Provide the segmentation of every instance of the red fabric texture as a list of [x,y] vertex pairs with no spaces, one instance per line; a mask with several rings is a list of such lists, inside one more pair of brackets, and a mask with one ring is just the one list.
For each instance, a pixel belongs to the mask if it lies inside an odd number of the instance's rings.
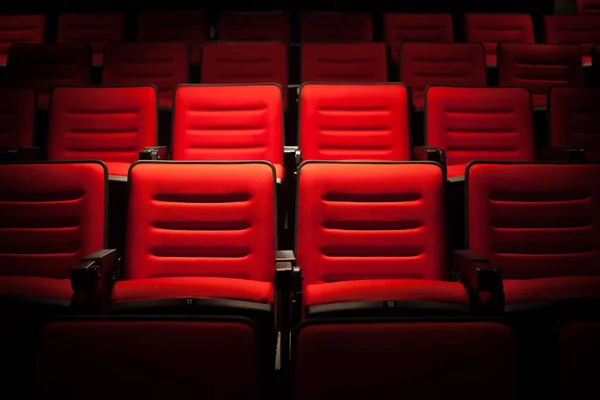
[[24,88],[4,88],[0,90],[0,122],[2,126],[0,133],[0,149],[9,149],[19,147],[28,147],[33,145],[33,139],[36,109],[36,97],[35,93],[32,89]]
[[501,43],[498,47],[498,73],[500,86],[520,86],[528,89],[532,94],[534,108],[546,108],[546,96],[550,87],[557,86],[583,86],[584,82],[581,50],[577,45],[561,44]]
[[533,26],[531,16],[527,14],[507,14],[475,13],[467,13],[465,16],[466,38],[467,42],[477,42],[482,43],[485,49],[486,59],[487,66],[496,66],[497,60],[497,47],[499,42],[512,42],[533,43],[535,42]]
[[[0,275],[18,277],[42,277],[68,280],[70,276],[70,269],[77,265],[82,257],[102,249],[104,244],[105,200],[105,169],[100,163],[58,164],[40,164],[10,164],[0,165],[0,256]],[[42,284],[35,284],[31,287],[41,288]]]
[[6,65],[10,46],[14,43],[43,43],[45,39],[46,21],[45,15],[41,14],[33,14],[29,15],[0,15],[0,24],[3,28],[0,32],[0,65]]
[[78,87],[74,88],[64,87],[53,90],[50,114],[50,124],[48,154],[48,160],[74,160],[99,159],[111,164],[111,174],[120,175],[125,171],[124,164],[129,164],[139,159],[139,151],[148,146],[156,146],[157,134],[157,112],[156,89],[151,86],[141,86],[137,87]]
[[535,159],[535,142],[530,94],[522,88],[469,88],[437,87],[433,86],[427,89],[426,124],[426,142],[428,146],[434,146],[446,151],[446,157],[449,177],[462,176],[467,163],[477,160],[512,161],[529,161]]
[[549,15],[544,17],[545,31],[545,38],[547,43],[575,44],[579,46],[582,52],[583,58],[583,64],[591,63],[591,54],[594,46],[600,42],[600,15],[594,16],[577,16],[555,15]]
[[309,43],[302,46],[301,82],[346,82],[350,83],[369,82],[387,82],[387,57],[386,48],[383,43]]
[[421,110],[424,106],[425,88],[430,85],[466,86],[486,86],[486,72],[484,48],[478,43],[403,43],[400,47],[400,80],[412,89],[412,98],[414,107]]
[[600,275],[595,276],[572,276],[532,279],[514,280],[504,280],[504,287],[506,304],[513,304],[539,301],[564,300],[578,298],[596,298],[600,297]]
[[103,69],[102,85],[153,85],[157,87],[159,107],[164,108],[172,108],[174,92],[176,86],[189,82],[189,58],[187,46],[183,43],[109,43],[105,49],[105,65]]
[[114,303],[127,302],[141,300],[152,300],[176,298],[214,298],[240,300],[271,304],[274,299],[273,285],[268,282],[262,282],[239,279],[200,277],[183,277],[179,278],[159,278],[141,279],[117,282],[113,290],[112,299]]
[[206,14],[202,11],[197,11],[187,10],[185,11],[168,11],[146,12],[139,15],[138,20],[138,25],[137,38],[139,42],[183,42],[187,44],[189,51],[189,58],[191,63],[198,64],[201,62],[201,57],[202,45],[206,39],[208,29],[206,19]]
[[600,322],[574,322],[563,325],[559,332],[559,343],[560,393],[562,398],[599,398],[600,390],[597,384],[597,378],[600,373],[600,365],[598,361],[600,357],[600,343],[598,339],[600,335]]
[[356,399],[392,399],[400,397],[410,399],[453,399],[480,400],[483,392],[488,400],[503,400],[516,398],[516,345],[512,332],[508,327],[495,323],[426,322],[422,323],[344,323],[309,325],[302,328],[298,334],[294,363],[294,399],[301,400],[333,398]]
[[93,65],[102,65],[104,48],[107,43],[123,41],[125,30],[125,14],[121,13],[64,13],[60,15],[58,20],[57,43],[74,43],[81,42],[91,44],[93,49]]
[[405,86],[398,84],[308,84],[301,86],[300,97],[299,140],[304,160],[410,160],[409,117],[408,93]]
[[373,39],[373,28],[371,15],[367,13],[350,13],[328,12],[303,12],[301,16],[301,39],[302,43],[315,42],[327,43],[332,42],[371,42]]
[[50,298],[68,300],[72,298],[73,292],[71,285],[70,279],[58,279],[38,277],[20,276],[0,276],[0,295],[12,295]]
[[219,14],[218,31],[219,40],[226,41],[280,41],[285,43],[289,43],[290,35],[290,20],[289,15],[283,12],[238,12],[226,11]]
[[227,399],[257,399],[257,373],[258,365],[255,334],[250,326],[239,322],[155,321],[118,321],[55,322],[49,325],[43,331],[37,366],[37,395],[59,398],[68,393],[70,397],[91,399],[124,398],[168,398],[187,399],[201,397]]

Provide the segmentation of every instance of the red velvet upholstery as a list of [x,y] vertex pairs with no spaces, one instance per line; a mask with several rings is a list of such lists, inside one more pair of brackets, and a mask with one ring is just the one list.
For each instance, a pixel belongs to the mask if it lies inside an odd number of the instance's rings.
[[173,104],[174,91],[176,87],[189,81],[189,59],[187,46],[183,43],[154,42],[156,43],[109,43],[105,49],[105,65],[103,69],[102,85],[156,85],[158,92],[160,108],[171,108]]
[[0,294],[23,295],[40,297],[71,298],[70,269],[78,264],[81,258],[104,248],[106,170],[102,164],[94,162],[80,163],[52,163],[8,164],[0,165]]
[[408,42],[454,42],[452,18],[450,14],[426,14],[388,13],[384,15],[384,37],[385,43],[391,48],[391,56],[394,61],[398,62],[398,51],[401,43]]
[[205,84],[247,84],[268,82],[278,84],[283,88],[284,104],[287,108],[288,62],[288,52],[286,44],[274,42],[270,43],[248,42],[226,43],[220,42],[206,43],[203,49],[203,57],[201,73],[201,82]]
[[314,43],[302,45],[301,82],[347,82],[351,83],[366,82],[387,82],[387,62],[386,49],[384,43],[337,43],[331,44]]
[[331,163],[309,162],[300,167],[298,211],[297,261],[303,272],[306,301],[308,305],[326,304],[332,302],[384,300],[415,300],[466,303],[467,297],[462,284],[455,282],[440,282],[446,280],[443,187],[443,172],[438,164],[417,162],[412,163],[338,162]]
[[4,88],[0,90],[0,149],[7,149],[19,147],[27,147],[32,146],[36,111],[36,94],[32,89],[24,88]]
[[52,93],[48,155],[48,160],[68,160],[99,159],[106,162],[111,175],[127,176],[128,166],[139,158],[139,151],[148,146],[156,146],[157,126],[157,108],[156,89],[151,86],[139,86],[135,87],[66,87],[56,88]]
[[519,86],[527,88],[532,94],[534,108],[546,108],[547,91],[553,86],[583,86],[584,82],[581,50],[577,45],[557,44],[500,43],[498,47],[498,70],[500,86]]
[[107,43],[123,41],[125,32],[125,14],[121,13],[69,13],[60,15],[58,20],[57,43],[72,43],[81,42],[91,44],[93,49],[93,65],[102,65],[104,48]]
[[230,11],[221,13],[219,17],[218,28],[218,34],[219,40],[230,41],[280,41],[288,44],[290,37],[290,19],[288,14],[281,12],[234,12]]
[[501,269],[505,283],[506,303],[512,304],[538,300],[563,299],[577,297],[598,297],[600,293],[600,232],[596,227],[600,220],[600,167],[593,164],[497,164],[475,163],[468,168],[467,187],[469,249],[489,259],[492,267]]
[[41,14],[33,14],[29,15],[0,15],[0,25],[2,29],[0,32],[0,65],[6,65],[9,47],[14,43],[43,43],[45,39],[46,19],[45,15]]
[[600,43],[600,15],[596,16],[576,16],[553,15],[544,17],[546,43],[578,44],[582,52],[583,64],[587,65],[591,64],[591,55],[594,45]]
[[193,297],[212,297],[271,303],[273,294],[271,285],[274,279],[275,241],[275,185],[273,167],[265,163],[253,162],[228,164],[224,163],[165,163],[148,162],[135,164],[130,173],[130,191],[125,264],[125,280],[116,283],[113,293],[114,303],[136,300]]
[[37,91],[38,107],[46,109],[49,104],[50,94],[53,88],[60,86],[78,86],[90,84],[92,65],[92,49],[89,44],[81,43],[72,43],[68,44],[18,44],[10,46],[6,70],[6,81],[9,85],[30,87]]
[[301,40],[303,43],[314,42],[329,43],[327,42],[371,42],[373,39],[373,29],[371,15],[367,13],[349,13],[327,12],[303,12],[301,16]]
[[499,42],[513,42],[534,43],[535,41],[532,21],[530,15],[526,14],[495,14],[467,13],[465,16],[466,38],[467,42],[477,42],[482,43],[485,49],[486,57],[486,64],[489,66],[496,66],[497,62],[497,47]]
[[600,14],[600,0],[577,0],[577,11],[579,15],[595,15]]
[[598,362],[600,355],[600,343],[598,339],[600,335],[600,322],[574,322],[563,325],[559,332],[559,350],[560,380],[561,398],[599,398],[600,392],[597,382],[597,378],[600,373],[600,366]]
[[453,399],[480,400],[483,392],[486,399],[495,400],[513,399],[516,395],[516,357],[515,340],[509,327],[495,323],[422,322],[418,323],[344,323],[308,325],[298,332],[294,366],[295,400],[335,398],[346,399],[391,399],[395,398],[418,399]]
[[306,84],[301,87],[300,94],[299,143],[305,160],[342,160],[346,159],[387,160],[410,160],[409,108],[407,89],[403,84]]
[[551,138],[551,144],[555,147],[568,146],[585,149],[587,160],[600,161],[600,118],[600,90],[593,88],[581,88],[557,87],[551,89],[549,95],[549,115]]
[[201,63],[201,48],[207,36],[207,27],[206,16],[203,11],[195,11],[187,10],[185,11],[168,11],[146,12],[139,15],[138,20],[138,28],[137,37],[138,41],[149,42],[163,41],[170,42],[178,41],[187,43],[190,53],[190,61],[195,64]]
[[37,373],[37,394],[42,397],[59,398],[67,394],[71,398],[101,399],[114,398],[166,398],[189,399],[198,397],[208,399],[258,399],[257,388],[257,359],[256,338],[252,327],[242,322],[194,321],[118,321],[69,321],[52,323],[45,328],[42,336]]
[[179,87],[176,91],[176,103],[173,120],[172,155],[174,160],[267,160],[276,166],[278,180],[283,178],[283,113],[281,89],[277,84],[250,85],[188,85]]
[[424,96],[425,88],[429,85],[470,86],[486,86],[486,71],[484,50],[481,44],[477,43],[403,43],[400,48],[400,80],[412,89],[413,106],[421,110],[424,106]]
[[448,178],[464,176],[465,167],[470,162],[476,160],[515,161],[531,161],[535,159],[535,149],[531,99],[528,91],[520,88],[466,88],[433,86],[426,91],[426,144],[446,151],[446,159],[448,166]]

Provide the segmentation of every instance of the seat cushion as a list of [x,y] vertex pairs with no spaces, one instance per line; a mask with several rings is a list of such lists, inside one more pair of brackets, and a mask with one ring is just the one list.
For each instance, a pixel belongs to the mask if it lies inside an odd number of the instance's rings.
[[424,301],[468,304],[468,296],[462,283],[426,280],[395,280],[360,280],[308,285],[305,289],[305,304],[309,306],[344,302],[375,301],[395,300],[404,301]]
[[520,303],[555,300],[563,300],[575,298],[600,298],[600,276],[575,276],[571,277],[559,277],[517,280],[504,280],[505,300],[507,305]]
[[129,169],[131,165],[131,163],[121,162],[105,162],[105,165],[106,163],[108,169],[109,175],[122,176],[128,176]]
[[112,296],[113,303],[120,303],[133,301],[184,298],[213,298],[249,301],[268,304],[273,302],[274,292],[272,283],[241,279],[200,277],[177,277],[175,278],[154,278],[123,281],[117,282],[113,289]]
[[466,167],[469,164],[459,164],[455,165],[451,165],[447,166],[447,178],[451,178],[464,176]]
[[0,276],[0,295],[26,296],[33,297],[50,298],[66,300],[70,300],[73,296],[73,292],[71,287],[71,283],[69,279],[58,279],[38,277],[18,276]]

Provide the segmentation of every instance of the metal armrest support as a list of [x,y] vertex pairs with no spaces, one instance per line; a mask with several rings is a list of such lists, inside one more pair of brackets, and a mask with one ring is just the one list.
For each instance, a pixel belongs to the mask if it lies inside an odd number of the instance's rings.
[[83,308],[88,311],[101,311],[97,308],[103,309],[103,305],[108,303],[113,283],[115,279],[115,275],[118,271],[118,262],[117,251],[114,249],[103,249],[87,256],[83,258],[81,263],[71,270],[71,285],[74,292],[74,306]]
[[503,309],[504,303],[504,297],[503,284],[501,270],[490,268],[489,264],[489,260],[473,252],[466,250],[456,250],[453,255],[453,259],[455,270],[459,273],[460,279],[471,295],[476,297],[476,299],[481,305],[485,309],[496,311]]

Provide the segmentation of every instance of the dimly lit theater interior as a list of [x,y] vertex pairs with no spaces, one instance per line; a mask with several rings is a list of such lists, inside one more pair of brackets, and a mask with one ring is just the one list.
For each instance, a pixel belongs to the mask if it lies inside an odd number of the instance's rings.
[[600,0],[317,0],[243,2],[208,0],[35,1],[19,0],[0,4],[0,399],[115,400],[119,399],[286,400],[559,400],[600,399]]

